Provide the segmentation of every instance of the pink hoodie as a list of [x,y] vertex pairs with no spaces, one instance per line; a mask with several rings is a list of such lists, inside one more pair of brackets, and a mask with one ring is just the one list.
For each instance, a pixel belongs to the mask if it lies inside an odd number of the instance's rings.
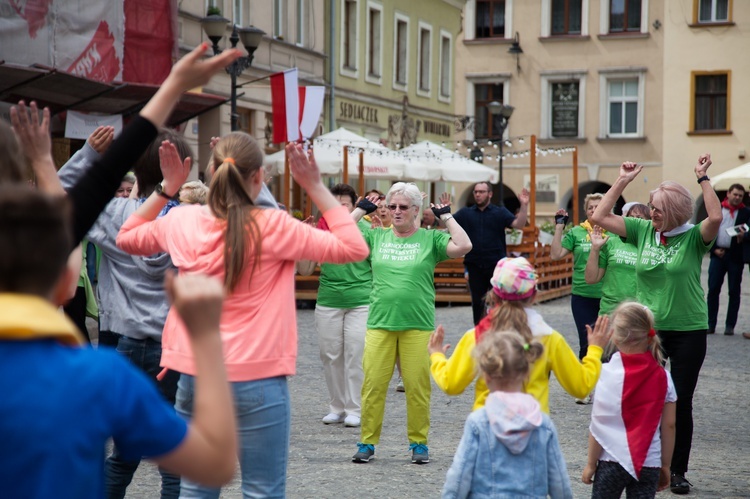
[[[246,268],[242,278],[232,294],[226,297],[222,311],[221,326],[225,362],[229,381],[246,381],[294,374],[297,354],[297,333],[295,299],[295,262],[304,259],[322,262],[343,263],[363,260],[370,252],[347,209],[340,205],[324,213],[331,232],[322,231],[296,220],[282,210],[258,209],[253,212],[261,233],[261,251],[260,264],[250,279],[250,267]],[[150,255],[160,251],[168,252],[181,273],[203,273],[223,280],[224,222],[215,218],[207,208],[198,205],[178,207],[167,215],[152,222],[133,214],[121,228],[117,238],[117,246],[132,255]],[[174,311],[170,308],[163,332],[161,365],[182,373],[195,375],[194,360],[185,326]]]

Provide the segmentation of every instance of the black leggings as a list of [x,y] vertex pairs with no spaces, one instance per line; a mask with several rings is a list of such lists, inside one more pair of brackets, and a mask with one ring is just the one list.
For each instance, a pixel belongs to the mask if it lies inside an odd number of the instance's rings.
[[655,497],[657,491],[660,474],[660,468],[652,467],[642,467],[638,481],[618,463],[609,461],[599,461],[596,470],[592,492],[592,499],[619,499],[625,489],[627,499],[650,499]]
[[691,448],[693,431],[692,400],[697,384],[699,375],[707,350],[706,330],[692,331],[663,331],[658,331],[666,358],[670,360],[670,371],[677,395],[675,444],[671,467],[672,473],[683,475],[688,471],[688,464]]
[[588,341],[586,325],[590,325],[593,329],[599,313],[600,303],[600,298],[593,298],[585,297],[573,294],[571,297],[571,308],[579,339],[579,359],[583,359],[586,355],[588,346]]

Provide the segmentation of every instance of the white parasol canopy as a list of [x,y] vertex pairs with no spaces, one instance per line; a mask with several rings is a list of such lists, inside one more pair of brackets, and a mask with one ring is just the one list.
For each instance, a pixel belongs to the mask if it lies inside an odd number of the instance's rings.
[[437,180],[456,182],[472,182],[489,181],[496,184],[499,179],[498,171],[465,157],[446,148],[425,140],[402,149],[398,151],[406,158],[415,160],[424,163],[431,172],[431,176],[437,176]]
[[[332,132],[317,137],[313,142],[313,149],[317,163],[322,175],[340,175],[343,171],[343,147],[348,145],[348,173],[350,177],[358,177],[359,157],[359,151],[363,151],[364,174],[366,178],[400,180],[433,180],[430,176],[430,170],[421,162],[406,159],[398,153],[374,141],[369,140],[344,128],[340,128]],[[265,157],[265,164],[269,165],[271,174],[284,174],[285,151],[283,150]]]
[[714,176],[711,180],[712,187],[716,190],[728,190],[731,185],[736,183],[741,184],[746,187],[750,184],[750,163],[746,163],[744,164]]

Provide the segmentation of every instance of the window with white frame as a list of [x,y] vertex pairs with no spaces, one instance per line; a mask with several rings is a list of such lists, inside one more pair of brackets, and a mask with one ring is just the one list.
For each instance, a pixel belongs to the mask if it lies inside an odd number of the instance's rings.
[[[560,36],[589,36],[588,26],[589,22],[589,6],[590,0],[541,0],[541,37]],[[602,8],[602,12],[606,9]]]
[[342,49],[341,51],[343,68],[351,72],[356,72],[357,68],[358,38],[357,19],[358,21],[358,4],[357,0],[342,0],[342,9],[341,13],[342,27]]
[[409,32],[409,18],[397,13],[395,18],[394,35],[394,88],[405,90],[408,84],[408,78]]
[[583,138],[585,129],[584,125],[585,107],[585,71],[568,71],[560,72],[555,71],[542,75],[541,97],[542,119],[539,137],[547,139]]
[[696,0],[698,3],[698,23],[730,22],[730,0]]
[[274,0],[273,5],[273,36],[276,38],[283,38],[284,34],[285,6],[285,0]]
[[609,69],[600,71],[600,137],[607,138],[635,138],[644,136],[643,124],[644,108],[644,102],[645,68],[635,71],[631,69],[627,71]]
[[296,44],[299,46],[306,46],[305,34],[305,20],[306,16],[305,7],[305,0],[297,0],[296,5]]
[[366,81],[380,84],[382,73],[382,5],[373,3],[368,3],[367,31],[366,48],[366,62],[367,70]]
[[450,102],[452,83],[452,34],[441,30],[440,39],[440,53],[439,84],[439,99],[445,102]]
[[475,37],[480,38],[505,37],[506,0],[476,0],[475,29]]
[[641,18],[642,0],[607,0],[610,2],[609,17],[609,33],[636,32],[641,32]]
[[431,51],[432,29],[429,25],[420,23],[419,30],[418,59],[418,91],[423,94],[428,93],[431,88]]

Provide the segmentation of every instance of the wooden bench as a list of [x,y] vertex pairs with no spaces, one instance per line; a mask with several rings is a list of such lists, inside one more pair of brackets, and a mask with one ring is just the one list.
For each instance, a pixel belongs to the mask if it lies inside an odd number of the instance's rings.
[[[551,246],[543,246],[537,242],[538,228],[534,227],[525,227],[521,244],[508,246],[507,250],[509,255],[525,256],[536,269],[538,274],[538,285],[537,302],[542,302],[568,295],[571,291],[573,259],[571,255],[557,261],[552,261],[549,255]],[[464,268],[463,257],[440,262],[436,267],[434,273],[434,281],[437,303],[472,303],[467,281],[464,276]],[[301,300],[316,300],[319,283],[320,268],[316,267],[314,273],[309,276],[296,275],[296,299]]]

